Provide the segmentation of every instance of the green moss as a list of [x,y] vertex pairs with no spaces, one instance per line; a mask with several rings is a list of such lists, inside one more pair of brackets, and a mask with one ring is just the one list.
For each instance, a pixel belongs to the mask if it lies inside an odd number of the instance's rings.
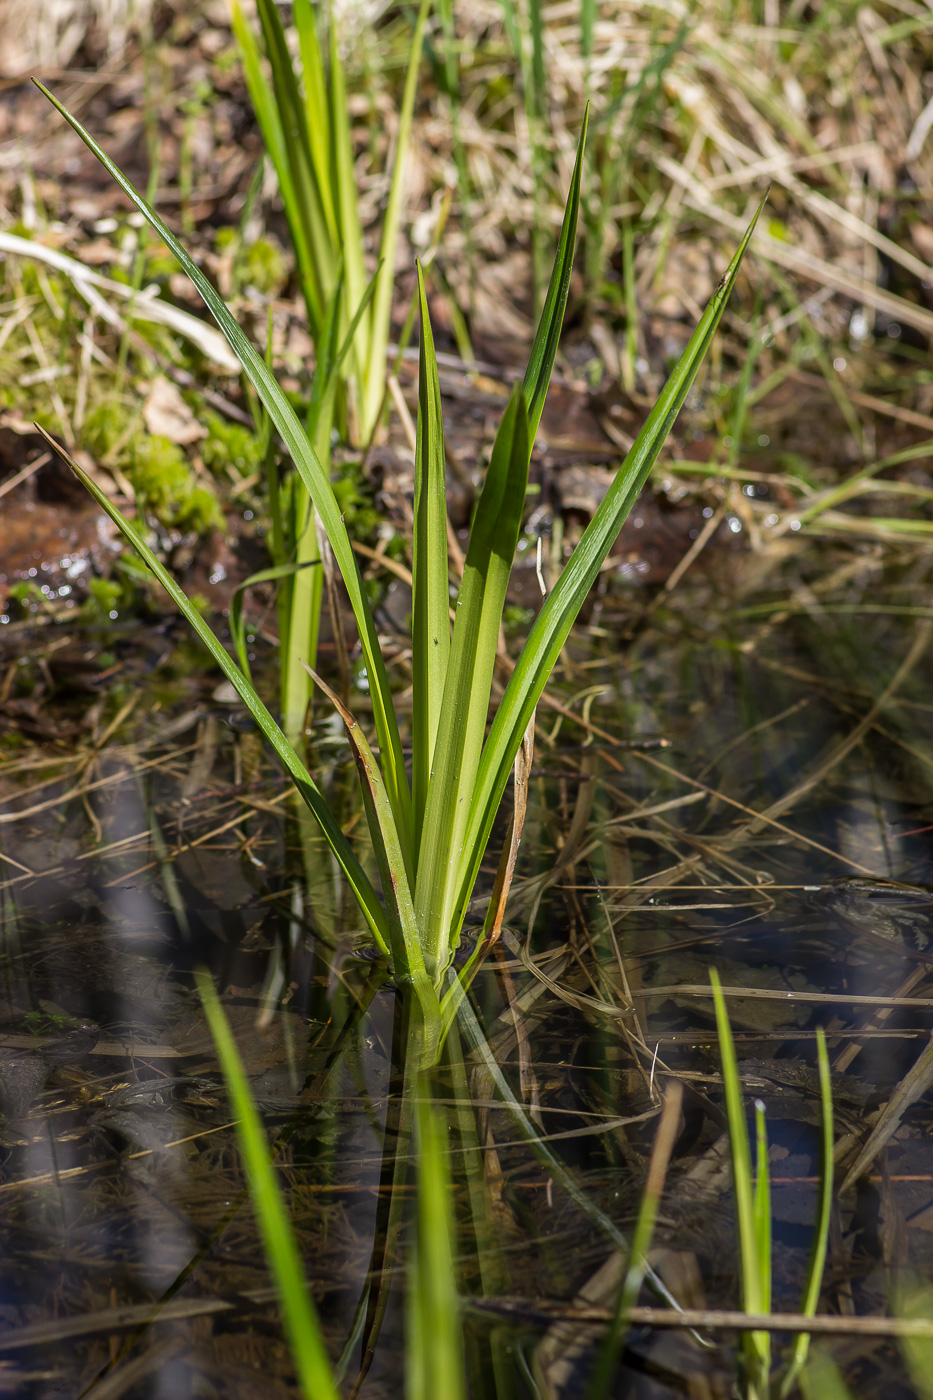
[[369,483],[364,479],[360,462],[350,461],[342,465],[339,476],[332,479],[334,492],[348,530],[351,536],[363,542],[371,541],[383,520],[376,508]]
[[164,244],[160,243],[148,251],[146,266],[146,280],[162,280],[166,279],[175,273],[181,271],[180,265],[175,257]]
[[203,418],[208,434],[201,447],[202,459],[207,467],[216,474],[232,467],[242,476],[251,474],[261,466],[262,456],[259,442],[255,434],[243,425],[231,422],[214,413],[207,413]]
[[119,613],[123,601],[124,587],[118,580],[95,577],[89,580],[88,593],[82,608],[82,616],[85,621],[94,623],[107,621]]
[[82,446],[98,459],[102,458],[118,444],[121,439],[125,440],[131,428],[133,417],[128,409],[119,398],[114,397],[105,399],[93,407],[86,415],[81,431]]
[[235,248],[239,241],[238,230],[232,226],[224,226],[217,230],[214,237],[214,246],[216,251],[221,254],[228,252]]
[[139,435],[132,443],[130,470],[131,480],[145,509],[151,512],[164,525],[203,534],[212,528],[223,528],[223,517],[216,495],[206,487],[193,484],[193,477],[181,448],[164,437]]
[[288,276],[288,262],[281,248],[269,239],[261,238],[245,249],[242,255],[239,269],[241,280],[264,295],[275,295],[283,288]]
[[214,236],[214,248],[218,254],[233,254],[236,284],[251,286],[263,295],[274,296],[285,286],[289,272],[289,260],[276,240],[262,236],[250,244],[243,244],[238,228],[226,226],[217,230]]

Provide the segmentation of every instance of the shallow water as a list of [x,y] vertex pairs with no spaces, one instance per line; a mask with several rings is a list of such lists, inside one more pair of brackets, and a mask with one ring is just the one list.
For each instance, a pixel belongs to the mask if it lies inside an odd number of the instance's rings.
[[[473,1005],[499,1065],[573,1182],[618,1232],[631,1229],[667,1076],[684,1080],[683,1121],[655,1238],[653,1266],[684,1306],[738,1307],[739,1296],[709,971],[717,966],[727,988],[746,1091],[768,1108],[776,1240],[775,1309],[795,1309],[805,1274],[819,1167],[814,1030],[826,1026],[835,1069],[836,1136],[859,1135],[915,1063],[929,1036],[933,898],[928,624],[874,606],[904,607],[918,584],[918,559],[906,557],[815,595],[807,563],[753,577],[746,557],[727,563],[647,613],[644,594],[609,590],[570,647],[554,694],[590,723],[589,731],[541,706],[532,800],[505,941],[475,982]],[[216,1060],[190,974],[201,963],[215,974],[262,1110],[279,1143],[277,1159],[331,1346],[350,1386],[372,1341],[364,1397],[402,1393],[404,1267],[392,1268],[394,1172],[404,1258],[414,1172],[398,1183],[400,1071],[392,1034],[400,1002],[381,967],[353,956],[360,937],[347,910],[328,904],[320,853],[303,853],[288,791],[216,684],[166,648],[148,680],[106,691],[92,722],[55,750],[9,749],[3,770],[2,1093],[0,1352],[8,1358],[9,1390],[26,1395],[269,1396],[294,1393]],[[435,1073],[434,1094],[448,1115],[471,1395],[582,1396],[600,1329],[565,1317],[574,1300],[611,1308],[620,1277],[618,1245],[531,1149],[466,1046]],[[925,1084],[893,1137],[837,1205],[821,1312],[879,1312],[902,1270],[932,1270],[933,1175]],[[732,1336],[704,1350],[687,1334],[633,1331],[613,1394],[728,1396],[736,1373]],[[893,1343],[848,1338],[832,1344],[860,1395],[889,1394],[901,1367]],[[352,776],[333,726],[320,721],[318,761],[346,822],[354,817]],[[815,573],[824,580],[849,557],[826,550]],[[368,1337],[385,1279],[385,1320],[377,1339]],[[858,1004],[853,998],[900,995],[923,1004]],[[71,697],[63,709],[79,727],[88,715]],[[129,700],[134,704],[104,744],[98,741]],[[475,914],[496,864],[491,851]]]

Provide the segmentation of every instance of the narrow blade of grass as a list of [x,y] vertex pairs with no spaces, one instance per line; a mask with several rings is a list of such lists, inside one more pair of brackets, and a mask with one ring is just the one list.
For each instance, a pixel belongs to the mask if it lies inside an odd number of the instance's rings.
[[333,690],[307,665],[305,670],[334,706],[344,723],[357,767],[377,863],[382,883],[388,921],[390,947],[396,977],[412,985],[422,1007],[429,1051],[436,1045],[440,1031],[440,1008],[436,992],[426,973],[411,891],[411,874],[401,845],[379,766],[365,737],[353,716]]
[[388,923],[377,894],[313,780],[255,690],[194,606],[164,567],[136,529],[82,469],[40,425],[35,427],[67,464],[102,509],[108,514],[166,591],[232,685],[281,760],[307,806],[317,820],[358,902],[377,944],[385,951],[388,947]]
[[[765,1302],[770,1296],[770,1277],[766,1280],[761,1276],[764,1230],[759,1227],[744,1101],[732,1034],[718,973],[713,969],[710,974],[713,992],[732,1160],[736,1218],[739,1241],[743,1305],[746,1312],[759,1315],[769,1310]],[[767,1377],[770,1363],[770,1334],[757,1332],[743,1334],[742,1343],[746,1358],[750,1395],[763,1395],[758,1382]],[[767,1234],[768,1253],[770,1258],[770,1219]]]
[[570,286],[578,220],[584,155],[590,108],[587,104],[577,149],[576,158],[557,251],[545,300],[523,381],[523,387],[528,407],[529,437],[533,445],[543,410],[559,342]]
[[279,1296],[285,1331],[305,1400],[340,1400],[316,1310],[305,1278],[298,1245],[278,1187],[265,1134],[233,1036],[208,973],[199,970],[195,978],[220,1061],[233,1110],[251,1198],[271,1274]]
[[418,279],[421,316],[421,338],[418,415],[415,466],[412,609],[412,648],[413,662],[412,729],[413,754],[412,783],[414,850],[418,854],[450,654],[450,595],[448,566],[444,439],[439,379],[422,269],[418,263]]
[[231,20],[234,34],[241,53],[247,86],[266,149],[274,166],[294,245],[299,278],[312,332],[319,327],[323,316],[326,297],[323,286],[317,274],[316,253],[311,241],[306,209],[298,187],[275,90],[266,77],[259,46],[237,0],[231,0]]
[[770,1185],[765,1105],[761,1100],[756,1100],[754,1107],[755,1111],[756,1139],[754,1208],[755,1244],[757,1263],[757,1276],[761,1289],[760,1311],[767,1314],[771,1309],[772,1255],[772,1230]]
[[647,1256],[654,1230],[668,1168],[679,1130],[683,1090],[679,1081],[672,1081],[666,1095],[649,1165],[622,1286],[619,1292],[614,1316],[602,1344],[585,1400],[609,1400],[627,1334],[629,1312],[637,1303],[647,1267]]

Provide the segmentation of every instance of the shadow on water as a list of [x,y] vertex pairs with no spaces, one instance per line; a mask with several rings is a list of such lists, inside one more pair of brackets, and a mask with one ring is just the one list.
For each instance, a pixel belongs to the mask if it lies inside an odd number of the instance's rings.
[[[896,1115],[884,1110],[926,1046],[931,1027],[933,758],[929,745],[930,625],[892,615],[848,619],[803,609],[777,625],[743,608],[741,590],[706,613],[710,585],[699,580],[689,606],[634,627],[631,601],[608,594],[567,652],[560,700],[576,721],[541,706],[531,806],[505,936],[474,981],[470,1005],[486,1049],[455,1033],[431,1082],[448,1130],[471,1396],[582,1398],[603,1324],[615,1303],[665,1083],[684,1083],[682,1119],[650,1260],[659,1281],[686,1307],[737,1307],[737,1252],[709,971],[716,966],[726,986],[745,1089],[767,1106],[775,1225],[775,1309],[795,1310],[806,1270],[820,1171],[815,1029],[826,1028],[833,1062],[838,1164],[838,1196],[821,1310],[844,1317],[885,1311],[894,1279],[933,1268],[933,1174],[926,1081]],[[139,712],[103,746],[16,753],[4,765],[0,1190],[0,1385],[27,1396],[275,1396],[295,1393],[211,1038],[189,974],[202,962],[211,968],[276,1149],[279,1172],[346,1394],[393,1397],[403,1391],[405,1264],[414,1187],[401,1003],[383,967],[360,956],[361,935],[339,901],[324,908],[321,856],[299,840],[288,790],[208,685],[177,719]],[[702,1347],[688,1332],[632,1331],[612,1394],[730,1396],[736,1375],[733,1336]],[[893,1343],[849,1335],[832,1344],[861,1395],[890,1394],[902,1371]],[[356,819],[349,770],[322,724],[318,760],[348,824]],[[503,1105],[495,1065],[523,1108],[523,1121]],[[551,1158],[532,1148],[520,1122],[533,1124]]]

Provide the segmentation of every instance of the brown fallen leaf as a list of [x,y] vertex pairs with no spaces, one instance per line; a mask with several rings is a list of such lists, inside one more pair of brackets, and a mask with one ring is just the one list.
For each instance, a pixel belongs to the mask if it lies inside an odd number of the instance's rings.
[[166,438],[179,445],[189,445],[205,435],[205,429],[197,420],[176,386],[163,376],[158,376],[154,381],[143,408],[145,423],[150,433]]

